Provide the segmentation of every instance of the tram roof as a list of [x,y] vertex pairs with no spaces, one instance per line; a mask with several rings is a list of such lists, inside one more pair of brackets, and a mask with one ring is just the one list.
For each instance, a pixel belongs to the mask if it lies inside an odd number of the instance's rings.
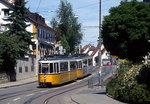
[[48,56],[44,56],[44,57],[39,60],[41,61],[48,61],[61,60],[68,60],[81,59],[89,57],[91,57],[91,56],[84,54],[76,54],[74,55],[55,55],[51,56],[53,55]]

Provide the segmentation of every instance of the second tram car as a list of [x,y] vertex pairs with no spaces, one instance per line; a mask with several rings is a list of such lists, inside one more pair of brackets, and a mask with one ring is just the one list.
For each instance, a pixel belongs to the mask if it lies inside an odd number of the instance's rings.
[[39,86],[43,86],[58,85],[71,81],[76,80],[76,79],[84,77],[92,73],[93,65],[92,57],[91,57],[87,55],[80,55],[82,56],[70,57],[59,57],[61,56],[53,57],[47,57],[39,61],[39,72],[38,76],[39,82]]

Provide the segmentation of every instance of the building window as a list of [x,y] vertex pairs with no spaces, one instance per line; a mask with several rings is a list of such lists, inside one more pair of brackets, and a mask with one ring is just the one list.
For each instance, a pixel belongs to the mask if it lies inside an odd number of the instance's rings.
[[43,30],[41,28],[41,34],[40,38],[42,39],[43,34]]
[[10,16],[9,15],[9,9],[2,9],[4,12],[4,17]]
[[25,72],[28,72],[28,67],[26,66],[25,68]]
[[40,32],[38,28],[37,30],[37,35],[38,39],[40,35]]
[[19,67],[19,73],[22,73],[22,67]]

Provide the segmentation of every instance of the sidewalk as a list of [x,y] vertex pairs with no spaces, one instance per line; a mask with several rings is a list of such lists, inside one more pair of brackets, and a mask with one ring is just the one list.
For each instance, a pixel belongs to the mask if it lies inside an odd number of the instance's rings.
[[123,103],[116,100],[112,98],[107,96],[105,90],[105,88],[99,88],[101,87],[97,88],[99,87],[95,88],[92,89],[90,88],[85,88],[81,90],[74,95],[71,96],[71,100],[77,104],[125,104],[127,103]]
[[36,76],[34,77],[33,77],[25,79],[20,80],[13,82],[9,82],[1,84],[0,85],[0,90],[2,88],[6,88],[11,87],[18,86],[31,83],[36,82],[38,81],[38,77]]

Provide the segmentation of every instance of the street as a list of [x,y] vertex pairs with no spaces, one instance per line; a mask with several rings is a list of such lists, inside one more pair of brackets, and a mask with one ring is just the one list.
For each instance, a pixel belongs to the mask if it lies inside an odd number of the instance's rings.
[[[91,78],[96,77],[98,77],[98,71],[99,70],[95,69],[92,75],[89,76],[83,79],[78,80],[74,82],[60,86],[48,88],[38,88],[38,84],[37,82],[20,86],[7,88],[1,89],[0,90],[0,104],[55,104],[77,104],[71,100],[70,97],[71,96],[80,91],[88,87],[88,82]],[[112,73],[112,72],[115,68],[115,66],[106,66],[102,68],[102,78],[105,79],[113,74]],[[98,79],[97,82],[95,79],[95,83],[98,83]]]

